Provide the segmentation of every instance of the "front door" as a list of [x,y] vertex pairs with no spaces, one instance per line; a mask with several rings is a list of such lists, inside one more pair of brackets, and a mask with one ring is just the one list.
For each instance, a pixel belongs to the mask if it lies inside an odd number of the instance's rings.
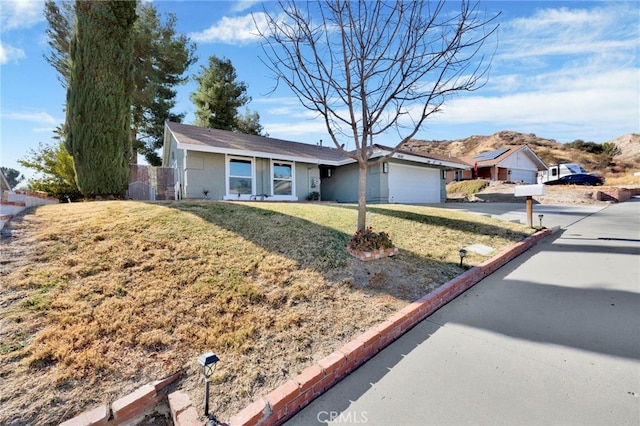
[[320,200],[320,172],[319,168],[313,168],[309,170],[309,196],[311,200],[315,199]]

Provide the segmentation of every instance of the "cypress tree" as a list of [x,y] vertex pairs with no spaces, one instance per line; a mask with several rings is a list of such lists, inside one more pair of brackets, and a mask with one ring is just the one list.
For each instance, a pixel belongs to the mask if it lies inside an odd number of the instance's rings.
[[69,85],[67,91],[66,134],[65,146],[73,157],[78,187],[86,198],[122,195],[127,187],[129,176],[129,161],[131,149],[130,132],[130,108],[134,85],[133,78],[133,26],[136,19],[136,0],[84,0],[75,2],[75,28],[70,45],[70,66]]

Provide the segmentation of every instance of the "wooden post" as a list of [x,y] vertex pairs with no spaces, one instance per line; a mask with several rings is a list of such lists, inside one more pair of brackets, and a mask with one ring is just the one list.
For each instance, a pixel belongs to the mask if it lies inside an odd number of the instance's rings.
[[514,194],[517,197],[522,196],[526,196],[526,211],[528,223],[529,227],[533,228],[533,195],[545,195],[545,186],[542,184],[538,184],[536,185],[518,185],[515,187]]
[[526,199],[526,210],[528,225],[529,227],[533,228],[533,197],[529,195]]

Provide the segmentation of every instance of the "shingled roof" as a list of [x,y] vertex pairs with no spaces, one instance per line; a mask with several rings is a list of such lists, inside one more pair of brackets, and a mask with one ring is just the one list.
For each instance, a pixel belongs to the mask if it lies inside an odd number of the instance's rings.
[[280,157],[292,157],[316,161],[320,160],[332,164],[342,163],[351,161],[336,148],[321,146],[254,135],[249,135],[236,132],[201,127],[172,122],[166,122],[167,126],[179,144],[190,145],[194,147],[208,147],[223,151],[252,152],[268,158],[272,156]]
[[[267,137],[201,127],[172,122],[166,122],[167,127],[178,143],[187,149],[209,152],[218,152],[239,155],[253,155],[266,158],[291,159],[298,161],[307,160],[315,163],[319,161],[324,164],[337,166],[346,164],[356,161],[344,155],[336,148],[283,140]],[[423,162],[446,167],[467,168],[465,163],[457,158],[431,154],[418,153],[404,150],[396,150],[395,158],[402,158],[402,155],[422,158]],[[394,150],[393,148],[375,144],[372,150],[385,154]]]
[[547,166],[535,153],[528,145],[524,144],[522,145],[505,147],[498,150],[462,157],[462,160],[466,161],[469,164],[473,165],[477,164],[478,167],[488,167],[495,166],[508,157],[517,152],[521,151],[528,155],[533,162],[537,165],[538,170],[546,170]]

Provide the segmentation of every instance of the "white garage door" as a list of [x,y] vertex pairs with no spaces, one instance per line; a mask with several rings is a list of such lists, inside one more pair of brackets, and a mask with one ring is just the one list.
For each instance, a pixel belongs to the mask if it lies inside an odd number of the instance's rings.
[[535,171],[527,170],[511,169],[510,181],[515,182],[522,182],[530,184],[536,183],[536,178],[537,172]]
[[438,203],[441,201],[440,196],[440,170],[392,163],[389,163],[389,202],[402,203]]

